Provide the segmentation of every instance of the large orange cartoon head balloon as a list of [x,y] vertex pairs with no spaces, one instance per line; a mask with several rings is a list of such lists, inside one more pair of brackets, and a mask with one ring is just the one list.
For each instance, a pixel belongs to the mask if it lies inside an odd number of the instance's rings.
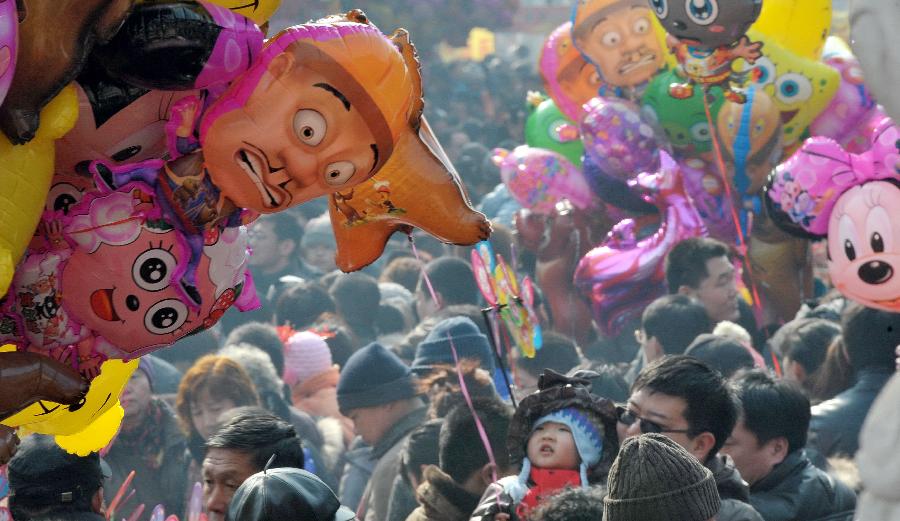
[[207,166],[214,184],[238,206],[264,213],[277,212],[319,196],[350,189],[375,175],[393,155],[402,134],[408,133],[422,105],[418,64],[399,50],[409,45],[399,33],[389,38],[372,25],[360,10],[285,29],[269,41],[255,64],[204,115],[200,138]]

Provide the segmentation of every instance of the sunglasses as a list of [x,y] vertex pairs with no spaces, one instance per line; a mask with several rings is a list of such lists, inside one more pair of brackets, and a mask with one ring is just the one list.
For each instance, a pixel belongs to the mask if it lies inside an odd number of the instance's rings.
[[618,421],[623,424],[629,426],[633,425],[635,422],[639,422],[639,427],[642,434],[657,433],[689,433],[690,429],[669,429],[651,420],[646,419],[639,416],[630,411],[626,407],[620,406],[616,407]]

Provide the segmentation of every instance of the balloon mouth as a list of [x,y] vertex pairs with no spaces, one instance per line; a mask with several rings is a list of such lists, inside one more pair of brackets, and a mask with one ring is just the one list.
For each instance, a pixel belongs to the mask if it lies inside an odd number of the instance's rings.
[[259,6],[259,0],[255,0],[253,1],[243,5],[228,8],[230,9],[228,10],[236,11],[247,8],[252,8],[253,12],[257,10]]
[[281,194],[276,191],[273,192],[263,179],[264,173],[271,173],[267,167],[268,163],[267,160],[254,150],[244,148],[240,148],[234,155],[234,160],[247,175],[259,192],[262,199],[263,206],[271,209],[278,208],[281,204],[283,200]]
[[792,120],[796,115],[799,111],[799,109],[791,111],[785,111],[781,112],[781,120],[783,124],[786,124]]
[[656,60],[656,55],[650,51],[641,54],[643,55],[637,60],[629,62],[620,66],[618,74],[625,75],[639,68],[655,64]]
[[90,299],[90,306],[95,315],[106,321],[119,321],[121,320],[115,310],[112,298],[113,289],[102,289],[92,292]]

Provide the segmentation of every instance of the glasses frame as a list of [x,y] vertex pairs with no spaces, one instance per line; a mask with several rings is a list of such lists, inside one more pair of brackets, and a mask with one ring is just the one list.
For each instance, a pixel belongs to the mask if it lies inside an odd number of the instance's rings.
[[[658,434],[675,433],[689,434],[692,430],[688,429],[669,429],[665,428],[657,422],[644,418],[628,410],[627,406],[621,405],[616,405],[616,413],[617,421],[625,425],[630,426],[638,422],[641,433],[646,434],[654,433]],[[630,421],[623,421],[623,416],[628,415],[634,418]],[[644,426],[654,426],[648,429]]]

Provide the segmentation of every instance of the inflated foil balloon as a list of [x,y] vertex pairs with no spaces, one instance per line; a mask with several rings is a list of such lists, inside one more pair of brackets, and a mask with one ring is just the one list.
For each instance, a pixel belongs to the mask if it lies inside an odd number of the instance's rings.
[[900,69],[894,66],[900,59],[900,35],[897,30],[900,14],[896,1],[874,0],[855,0],[850,4],[851,38],[851,45],[865,73],[866,82],[879,102],[886,110],[888,115],[896,119],[900,118],[900,77]]
[[897,146],[900,130],[886,117],[876,129],[871,150],[858,155],[845,152],[834,140],[818,137],[809,138],[798,152],[776,170],[767,192],[779,218],[801,227],[812,235],[828,238],[829,271],[833,285],[846,296],[866,306],[894,312],[900,312],[900,228],[895,217],[900,201],[900,156]]
[[562,113],[573,121],[580,121],[583,114],[582,105],[597,95],[602,85],[598,72],[592,64],[588,63],[572,43],[571,34],[571,22],[566,22],[553,31],[544,43],[539,60],[539,70],[548,94]]
[[667,153],[661,152],[660,172],[640,174],[633,183],[651,192],[650,197],[664,215],[662,225],[656,233],[645,239],[637,241],[634,221],[622,221],[614,227],[604,243],[587,253],[575,269],[575,281],[582,293],[591,300],[595,322],[606,336],[617,336],[627,322],[638,317],[650,302],[666,293],[664,262],[666,256],[675,244],[686,238],[706,235],[706,229],[690,198],[686,194],[679,165]]
[[800,56],[815,59],[820,57],[828,35],[832,27],[832,0],[764,0],[762,10],[757,21],[753,24],[752,29],[777,38],[781,45]]
[[16,66],[18,47],[18,18],[17,3],[8,0],[0,3],[0,104],[2,104],[11,85]]
[[707,228],[709,236],[729,244],[736,243],[737,237],[732,211],[733,207],[732,200],[727,197],[727,193],[723,184],[721,175],[715,163],[694,159],[687,159],[679,161],[682,170],[685,189]]
[[102,64],[111,75],[133,85],[148,89],[171,90],[206,89],[217,86],[224,86],[249,67],[262,47],[264,34],[251,20],[225,7],[201,1],[167,0],[138,3],[114,38],[107,44],[96,48],[91,59]]
[[597,97],[588,102],[585,107],[587,113],[581,123],[580,129],[585,146],[585,153],[601,171],[611,178],[627,181],[637,173],[654,170],[658,167],[660,144],[657,140],[653,127],[643,118],[638,108],[629,102],[612,98]]
[[216,4],[252,20],[257,24],[261,26],[270,20],[270,19],[281,4],[281,0],[254,0],[252,3],[245,0],[209,0],[209,3]]
[[584,146],[577,125],[563,114],[552,99],[544,99],[534,108],[526,120],[525,127],[525,138],[527,146],[543,148],[554,151],[564,156],[576,166],[581,165]]
[[772,100],[764,91],[753,88],[747,92],[747,101],[742,104],[726,101],[721,107],[716,122],[716,130],[731,182],[736,189],[737,195],[743,197],[756,195],[765,184],[769,174],[780,162],[783,149],[783,136],[780,112]]
[[94,44],[107,41],[114,35],[130,10],[134,0],[58,0],[51,2],[40,0],[21,0],[17,2],[7,1],[15,11],[16,5],[25,16],[18,26],[19,39],[15,73],[5,99],[0,107],[0,127],[13,144],[19,144],[32,140],[39,126],[41,110],[75,78]]
[[514,198],[524,207],[536,212],[546,214],[552,213],[560,200],[567,199],[579,209],[589,209],[593,204],[590,187],[579,169],[560,154],[549,150],[522,145],[511,151],[504,149],[493,149],[492,161],[499,167],[501,178]]

